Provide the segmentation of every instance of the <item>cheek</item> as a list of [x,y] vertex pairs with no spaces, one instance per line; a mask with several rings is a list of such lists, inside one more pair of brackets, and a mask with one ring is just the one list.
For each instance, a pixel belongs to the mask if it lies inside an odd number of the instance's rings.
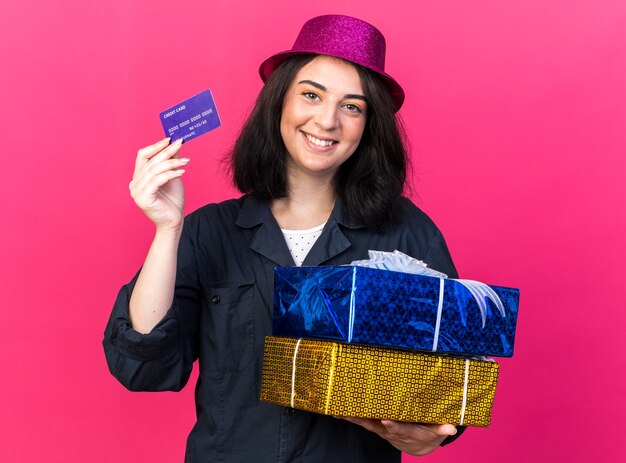
[[294,127],[292,113],[284,111],[281,117],[280,126],[280,133],[283,140],[286,144],[292,139],[293,139]]
[[286,139],[285,137],[286,133],[286,129],[284,121],[284,118],[281,117],[280,128],[279,126],[280,130],[281,137],[283,140],[284,143]]
[[355,122],[350,128],[350,137],[354,142],[359,143],[363,135],[365,127],[365,121],[353,121]]

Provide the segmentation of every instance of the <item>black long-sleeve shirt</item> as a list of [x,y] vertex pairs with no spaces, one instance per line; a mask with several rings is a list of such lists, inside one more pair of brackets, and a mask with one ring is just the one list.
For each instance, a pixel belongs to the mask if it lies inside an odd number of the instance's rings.
[[[400,452],[375,434],[343,420],[259,402],[259,394],[264,337],[271,334],[272,313],[273,267],[294,265],[282,233],[266,202],[250,196],[205,206],[186,217],[178,253],[176,285],[174,301],[165,318],[148,334],[143,335],[130,328],[128,305],[135,279],[121,289],[106,329],[103,343],[108,364],[113,375],[128,389],[139,391],[181,390],[187,382],[195,360],[199,359],[199,377],[195,392],[197,421],[188,439],[186,453],[186,462],[334,462],[356,461],[365,463],[400,462]],[[408,200],[403,200],[403,220],[383,235],[368,231],[345,215],[341,202],[337,200],[335,207],[322,233],[305,259],[303,265],[339,265],[366,258],[369,249],[392,251],[396,249],[426,262],[430,267],[457,278],[456,271],[442,235],[430,219]]]

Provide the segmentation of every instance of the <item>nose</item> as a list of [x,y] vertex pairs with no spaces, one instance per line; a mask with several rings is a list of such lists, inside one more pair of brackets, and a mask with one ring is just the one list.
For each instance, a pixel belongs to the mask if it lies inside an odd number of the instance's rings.
[[330,130],[335,129],[338,125],[338,115],[337,113],[338,109],[335,105],[328,101],[318,107],[318,111],[315,118],[315,123],[321,128],[326,130]]

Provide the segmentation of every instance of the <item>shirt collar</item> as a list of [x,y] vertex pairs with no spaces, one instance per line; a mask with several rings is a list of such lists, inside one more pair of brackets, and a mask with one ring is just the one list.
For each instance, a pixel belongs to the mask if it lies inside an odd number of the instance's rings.
[[[239,213],[235,223],[240,227],[249,229],[258,227],[251,236],[249,247],[256,252],[264,256],[280,266],[291,266],[295,265],[279,227],[271,213],[267,201],[251,196],[245,196]],[[324,230],[304,260],[303,265],[310,266],[317,266],[340,254],[351,247],[351,243],[342,232],[339,224],[345,227],[354,229],[363,227],[349,218],[345,212],[341,200],[337,199],[333,210]]]
[[[251,195],[248,195],[243,198],[243,203],[238,215],[236,222],[237,225],[244,228],[252,228],[268,221],[269,219],[274,220],[271,214],[267,200],[260,199]],[[356,229],[363,228],[363,225],[352,219],[348,216],[344,209],[342,200],[337,198],[332,212],[330,218],[334,218],[337,223],[345,227],[352,229]]]
[[242,228],[251,228],[266,222],[270,219],[273,219],[267,201],[250,195],[244,196],[242,205],[235,223]]

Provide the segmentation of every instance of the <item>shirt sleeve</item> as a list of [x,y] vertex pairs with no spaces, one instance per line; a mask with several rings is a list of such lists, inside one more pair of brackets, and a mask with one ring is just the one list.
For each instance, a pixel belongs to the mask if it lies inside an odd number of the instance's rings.
[[106,359],[112,375],[128,389],[134,391],[179,391],[186,385],[191,372],[193,363],[197,357],[197,331],[201,293],[194,247],[186,226],[181,237],[178,251],[176,285],[174,300],[165,317],[147,334],[141,334],[132,328],[129,317],[129,301],[138,275],[120,290],[105,330],[103,344]]

